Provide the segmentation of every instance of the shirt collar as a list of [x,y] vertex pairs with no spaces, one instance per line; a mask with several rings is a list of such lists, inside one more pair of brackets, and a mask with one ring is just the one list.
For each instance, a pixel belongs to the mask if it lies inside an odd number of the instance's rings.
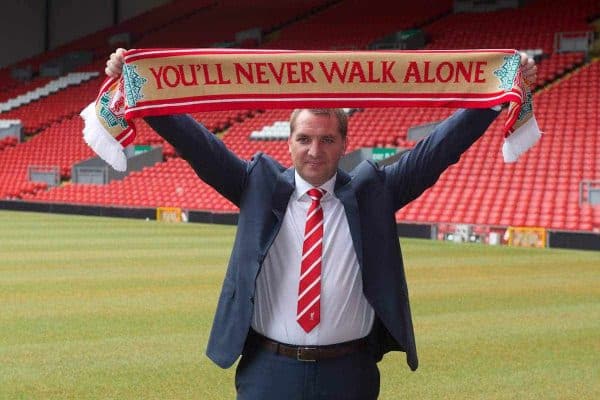
[[[305,195],[308,190],[314,187],[314,186],[306,181],[295,171],[295,195],[296,199],[298,199]],[[337,177],[337,172],[333,177],[318,187],[326,191],[323,200],[330,196],[335,196],[334,193],[335,182]]]

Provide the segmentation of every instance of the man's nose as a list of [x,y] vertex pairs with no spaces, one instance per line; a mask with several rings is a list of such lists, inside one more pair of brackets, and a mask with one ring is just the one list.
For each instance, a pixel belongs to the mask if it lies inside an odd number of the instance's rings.
[[309,155],[315,157],[319,154],[319,142],[317,141],[312,141],[309,147]]

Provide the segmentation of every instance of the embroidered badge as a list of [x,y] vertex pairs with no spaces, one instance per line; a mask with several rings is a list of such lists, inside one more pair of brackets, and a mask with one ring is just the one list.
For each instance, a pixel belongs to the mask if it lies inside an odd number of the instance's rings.
[[495,76],[499,79],[500,83],[499,88],[508,91],[512,89],[515,76],[518,70],[520,63],[520,54],[513,54],[515,55],[507,56],[503,57],[504,61],[501,67],[493,72]]
[[146,84],[147,80],[139,75],[136,70],[138,66],[134,65],[125,64],[123,67],[123,74],[125,86],[126,99],[128,107],[135,107],[136,103],[143,98],[142,89],[145,84]]
[[533,114],[533,105],[532,94],[530,90],[526,90],[525,93],[525,98],[522,104],[520,112],[517,121],[522,121],[526,119],[529,115]]
[[106,123],[108,127],[112,128],[119,125],[124,129],[128,127],[128,124],[122,116],[118,116],[113,113],[110,108],[110,100],[111,102],[110,92],[105,92],[101,97],[99,103],[99,116],[103,118]]

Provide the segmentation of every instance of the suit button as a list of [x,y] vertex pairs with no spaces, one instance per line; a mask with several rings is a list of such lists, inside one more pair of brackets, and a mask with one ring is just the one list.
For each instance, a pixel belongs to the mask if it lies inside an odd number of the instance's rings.
[[255,299],[253,296],[249,298],[250,301],[253,305],[255,301]]

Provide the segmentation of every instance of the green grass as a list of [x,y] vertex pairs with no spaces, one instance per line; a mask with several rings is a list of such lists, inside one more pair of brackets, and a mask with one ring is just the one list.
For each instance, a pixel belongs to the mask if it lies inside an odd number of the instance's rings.
[[[0,399],[234,399],[233,380],[234,369],[222,370],[211,363],[204,354],[218,293],[233,240],[235,227],[194,224],[167,224],[150,221],[7,212],[0,212]],[[420,369],[413,374],[405,364],[403,353],[388,354],[380,364],[382,375],[381,399],[600,399],[600,252],[495,247],[402,239],[420,359]]]

